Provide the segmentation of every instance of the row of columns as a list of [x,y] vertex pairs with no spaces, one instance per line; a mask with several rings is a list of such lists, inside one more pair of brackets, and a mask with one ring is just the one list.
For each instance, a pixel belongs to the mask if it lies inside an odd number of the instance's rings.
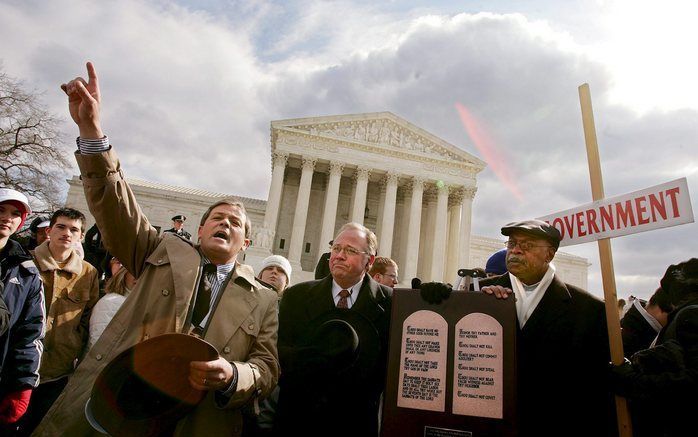
[[[430,269],[425,280],[453,280],[458,268],[467,266],[470,246],[471,206],[475,191],[475,187],[447,186],[441,183],[437,185],[437,196],[433,232],[426,238],[431,238]],[[416,276],[419,258],[422,205],[426,180],[420,176],[413,176],[409,186],[409,199],[405,197],[405,205],[409,205],[407,227],[407,233],[402,236],[405,246],[403,251],[404,259],[400,268],[402,277],[407,281]],[[317,159],[304,157],[296,202],[288,255],[289,260],[295,268],[300,266],[312,179]],[[381,256],[391,257],[392,250],[399,174],[388,171],[383,180],[385,192],[378,223],[379,252]],[[330,164],[317,258],[325,251],[324,243],[331,240],[334,232],[340,185],[344,164],[334,161]],[[272,179],[264,222],[265,228],[275,230],[278,219],[285,170],[288,154],[274,152],[273,157]],[[358,167],[354,175],[355,186],[351,203],[350,216],[351,221],[363,224],[370,172],[368,168]]]

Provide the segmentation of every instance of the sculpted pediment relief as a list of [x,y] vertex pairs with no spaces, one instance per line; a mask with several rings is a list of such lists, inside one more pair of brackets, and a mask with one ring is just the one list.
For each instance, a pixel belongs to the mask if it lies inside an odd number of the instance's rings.
[[390,113],[379,113],[374,117],[357,119],[356,116],[319,117],[306,119],[284,120],[272,122],[272,128],[288,128],[305,132],[311,135],[319,135],[352,142],[370,143],[415,152],[422,153],[457,162],[483,164],[480,160],[469,154]]

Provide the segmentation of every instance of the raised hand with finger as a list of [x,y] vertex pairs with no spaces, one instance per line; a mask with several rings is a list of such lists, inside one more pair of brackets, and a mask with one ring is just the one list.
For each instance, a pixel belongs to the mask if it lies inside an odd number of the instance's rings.
[[87,61],[88,82],[83,77],[78,77],[66,83],[61,85],[61,89],[66,93],[69,99],[69,110],[72,118],[79,128],[81,138],[86,139],[96,139],[104,137],[100,123],[100,109],[101,99],[97,74],[93,64]]

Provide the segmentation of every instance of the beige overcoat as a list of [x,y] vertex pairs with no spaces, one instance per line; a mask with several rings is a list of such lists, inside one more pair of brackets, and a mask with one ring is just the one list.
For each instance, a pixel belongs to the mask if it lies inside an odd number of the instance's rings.
[[[122,262],[137,278],[137,284],[100,338],[77,369],[69,383],[33,435],[44,436],[73,435],[97,435],[85,419],[84,409],[95,379],[103,367],[122,351],[139,342],[161,334],[189,331],[186,321],[191,299],[199,281],[201,258],[195,247],[190,242],[167,232],[161,238],[140,210],[132,192],[125,181],[115,154],[111,149],[103,153],[91,155],[76,154],[89,207],[99,226],[108,250]],[[177,425],[176,436],[240,436],[242,421],[240,408],[258,395],[264,397],[275,387],[279,374],[278,356],[276,347],[278,320],[276,294],[257,281],[251,267],[238,263],[210,320],[204,339],[216,347],[220,355],[235,365],[239,373],[238,389],[223,409],[215,403],[214,392],[210,392],[200,404]]]

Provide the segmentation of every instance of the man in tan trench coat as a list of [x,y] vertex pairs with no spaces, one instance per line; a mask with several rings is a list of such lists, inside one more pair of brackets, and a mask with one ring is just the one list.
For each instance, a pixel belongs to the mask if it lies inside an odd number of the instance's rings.
[[[278,320],[276,294],[257,281],[251,268],[237,262],[237,256],[249,245],[250,221],[241,203],[223,201],[214,203],[205,214],[198,229],[199,247],[171,232],[159,237],[142,212],[125,180],[117,157],[101,130],[99,117],[100,95],[94,67],[88,62],[89,82],[78,78],[62,86],[69,98],[70,113],[80,130],[76,155],[89,207],[98,224],[107,247],[138,280],[137,285],[82,363],[35,433],[44,436],[96,434],[85,419],[84,409],[95,379],[103,367],[122,351],[141,341],[165,333],[197,331],[220,352],[219,359],[207,362],[192,362],[189,383],[195,388],[209,391],[203,401],[191,412],[177,423],[175,435],[189,436],[208,435],[240,435],[242,421],[240,407],[268,394],[276,384],[279,372],[276,344]],[[196,299],[207,294],[201,292],[202,276],[206,277],[210,299]]]

